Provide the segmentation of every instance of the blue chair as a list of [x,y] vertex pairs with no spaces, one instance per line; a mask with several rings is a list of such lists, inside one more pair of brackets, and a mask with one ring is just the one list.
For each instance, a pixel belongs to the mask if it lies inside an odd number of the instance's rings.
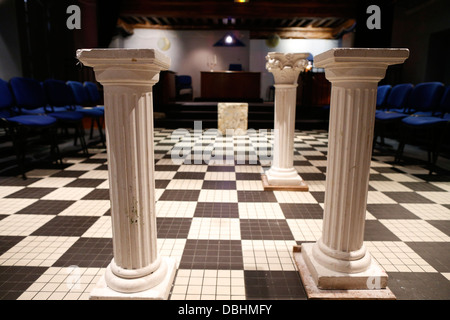
[[[16,109],[16,100],[23,102],[31,97],[15,97],[7,81],[0,79],[0,121],[4,128],[8,136],[10,136],[15,150],[19,168],[22,174],[22,178],[26,180],[25,167],[25,158],[27,151],[27,141],[30,136],[35,137],[37,133],[48,134],[46,141],[49,141],[51,156],[52,154],[58,163],[62,164],[58,146],[55,137],[56,126],[57,122],[56,118],[43,114],[39,115],[25,114],[21,114],[21,110],[25,106],[22,104]],[[27,107],[31,105],[31,101],[28,101]],[[22,90],[16,90],[20,94]]]
[[93,83],[95,82],[85,81],[83,84],[87,90],[89,96],[90,102],[92,106],[96,106],[102,108],[104,108],[104,106],[100,105],[102,101],[102,98],[98,89],[97,84]]
[[243,70],[242,65],[243,64],[229,64],[229,71],[241,71]]
[[407,110],[406,106],[410,95],[413,89],[413,84],[398,84],[393,87],[390,91],[384,105],[384,110],[377,110],[375,117],[375,124],[374,145],[375,147],[378,135],[381,139],[381,144],[384,145],[384,138],[388,132],[395,132],[398,128],[398,124],[401,119],[408,116]]
[[84,135],[83,119],[84,117],[83,113],[76,110],[76,103],[75,98],[71,89],[64,81],[52,79],[48,79],[43,82],[43,86],[47,97],[48,105],[47,110],[50,109],[47,114],[58,119],[61,126],[66,129],[71,128],[75,129],[74,144],[75,146],[78,138],[79,140],[83,151],[87,156],[88,151]]
[[385,107],[387,101],[387,97],[388,97],[391,91],[392,87],[391,85],[382,85],[384,86],[379,86],[377,89],[377,96],[376,107],[377,111],[379,110],[383,110]]
[[76,104],[76,111],[80,112],[86,117],[92,118],[91,119],[90,140],[93,136],[93,132],[94,124],[96,122],[99,133],[101,141],[104,147],[106,147],[104,134],[102,128],[102,121],[104,118],[104,108],[93,105],[89,95],[88,90],[81,82],[75,81],[67,81],[67,85],[71,88]]
[[409,116],[402,119],[400,129],[401,134],[396,156],[395,161],[399,162],[402,156],[406,142],[414,143],[421,140],[427,142],[428,152],[428,161],[430,165],[434,166],[437,160],[439,147],[442,141],[444,131],[449,120],[447,115],[450,111],[450,97],[449,88],[445,88],[442,83],[435,83],[434,87],[429,85],[428,90],[424,90],[428,95],[428,100],[422,96],[414,98],[420,99],[420,103],[426,107],[415,109],[416,112]]
[[192,78],[188,75],[176,75],[175,78],[176,100],[192,100],[193,98]]
[[437,110],[439,106],[441,98],[445,88],[443,83],[439,82],[424,82],[426,83],[421,83],[415,86],[411,94],[411,98],[409,102],[409,113],[410,113],[416,116],[432,116],[436,115]]

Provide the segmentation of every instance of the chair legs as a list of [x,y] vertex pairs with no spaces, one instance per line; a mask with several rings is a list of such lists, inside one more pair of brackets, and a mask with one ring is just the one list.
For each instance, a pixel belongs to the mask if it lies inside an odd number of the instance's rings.
[[[27,138],[30,136],[27,129],[18,127],[10,130],[9,132],[11,136],[14,148],[16,153],[17,163],[22,176],[23,181],[27,179],[26,174],[25,160],[27,151],[26,145],[27,143]],[[59,148],[57,143],[56,132],[56,128],[48,128],[43,134],[44,136],[48,135],[48,137],[45,137],[46,141],[49,141],[51,158],[54,162],[62,167],[63,163]]]
[[[439,126],[433,127],[421,128],[422,136],[426,139],[427,143],[427,153],[428,157],[427,161],[430,168],[429,173],[430,175],[435,171],[440,148],[444,137],[445,131],[445,126]],[[403,125],[400,130],[399,143],[395,156],[394,162],[398,164],[402,158],[405,146],[407,142],[414,138],[414,134],[415,130],[413,130],[407,126]]]
[[87,155],[89,154],[85,138],[84,127],[81,125],[75,127],[75,136],[79,138],[81,146],[82,149],[84,154]]
[[102,126],[103,128],[103,126],[101,122],[101,118],[97,118],[96,120],[99,133],[103,147],[106,148],[106,141],[103,131]]
[[87,155],[89,154],[86,141],[85,138],[85,133],[84,128],[82,123],[77,123],[70,123],[69,125],[73,127],[75,131],[74,137],[74,141],[73,145],[76,146],[79,139],[81,147],[84,154]]
[[105,138],[102,127],[103,127],[101,120],[101,117],[91,118],[90,136],[89,134],[90,139],[93,139],[93,133],[95,124],[97,124],[97,126],[99,133],[100,139],[104,148],[106,148]]

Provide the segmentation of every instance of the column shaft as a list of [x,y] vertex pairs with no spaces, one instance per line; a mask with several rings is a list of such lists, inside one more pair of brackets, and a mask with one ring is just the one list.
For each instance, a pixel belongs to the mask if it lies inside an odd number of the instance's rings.
[[293,165],[294,140],[296,113],[296,90],[299,73],[304,70],[307,64],[307,58],[310,54],[302,53],[269,53],[266,58],[268,62],[266,68],[273,74],[275,82],[275,107],[274,130],[273,159],[271,168],[267,171],[263,181],[268,180],[265,189],[277,190],[278,186],[281,190],[287,187],[296,190],[308,191],[307,186],[297,172]]
[[332,84],[330,115],[328,156],[322,237],[314,244],[302,244],[302,255],[318,287],[322,289],[373,289],[372,280],[376,277],[378,289],[387,287],[387,274],[378,266],[364,246],[364,232],[375,115],[378,82],[384,77],[387,67],[392,64],[403,63],[409,54],[408,50],[394,49],[349,49],[341,48],[328,51],[316,57],[315,66],[325,68],[326,77]]
[[[275,97],[275,115],[274,134],[273,157],[273,161],[272,166],[273,168],[289,170],[293,168],[293,159],[294,141],[295,125],[296,103],[296,91],[297,85],[277,85],[276,83],[275,88],[276,92]],[[295,176],[298,174],[294,171]]]
[[108,136],[108,160],[111,201],[111,215],[114,222],[113,231],[113,243],[115,263],[125,269],[138,269],[148,266],[157,259],[155,216],[153,134],[152,93],[136,90],[132,92],[125,92],[116,86],[105,86],[105,105],[109,106],[105,120]]
[[152,87],[159,79],[159,71],[169,67],[170,59],[151,49],[96,49],[92,50],[78,50],[78,59],[86,65],[94,67],[96,78],[104,86],[105,122],[106,126],[113,243],[114,257],[106,270],[105,275],[91,294],[91,298],[100,299],[122,298],[127,299],[135,298],[142,299],[167,299],[175,271],[175,262],[171,259],[160,258],[157,249],[157,233],[155,203],[153,117]]
[[362,247],[371,155],[373,133],[375,114],[375,103],[377,88],[376,83],[368,83],[361,85],[361,88],[350,88],[341,83],[332,88],[332,103],[333,107],[330,111],[329,142],[325,202],[324,206],[323,243],[332,249],[345,252],[350,252],[358,250]]

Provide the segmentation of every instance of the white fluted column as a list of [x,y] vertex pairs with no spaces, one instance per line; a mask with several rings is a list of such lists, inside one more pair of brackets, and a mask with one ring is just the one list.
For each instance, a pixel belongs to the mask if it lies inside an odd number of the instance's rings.
[[77,51],[77,57],[84,65],[93,67],[97,79],[104,87],[105,121],[107,137],[107,146],[114,258],[106,269],[105,276],[91,294],[91,299],[114,298],[167,299],[173,281],[175,270],[175,261],[159,256],[157,248],[157,231],[155,206],[152,87],[159,79],[160,70],[168,70],[170,63],[169,58],[152,49],[86,49]]
[[364,231],[375,115],[377,90],[378,82],[385,77],[386,68],[390,65],[403,63],[409,55],[408,49],[349,49],[341,48],[328,51],[315,57],[315,67],[325,68],[327,78],[332,84],[328,156],[322,237],[314,244],[302,244],[301,251],[304,259],[318,287],[322,289],[366,289],[385,288],[387,283],[387,274],[378,266],[364,246]]
[[271,52],[266,56],[267,62],[266,66],[267,70],[273,74],[275,83],[275,107],[273,157],[271,168],[267,171],[263,180],[267,179],[267,185],[266,189],[289,188],[308,191],[307,186],[294,167],[293,163],[294,137],[296,113],[296,107],[297,83],[299,74],[304,70],[307,65],[307,61],[308,53],[279,53]]

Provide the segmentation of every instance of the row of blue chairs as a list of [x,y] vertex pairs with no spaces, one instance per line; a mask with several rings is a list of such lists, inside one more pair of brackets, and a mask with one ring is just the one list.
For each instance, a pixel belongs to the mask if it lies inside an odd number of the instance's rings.
[[377,107],[375,119],[375,135],[374,146],[379,136],[383,144],[385,135],[389,133],[399,140],[399,144],[395,157],[395,162],[400,162],[406,144],[411,143],[424,142],[427,146],[429,164],[435,165],[439,154],[443,139],[448,132],[450,120],[450,86],[446,87],[442,82],[425,82],[416,85],[410,84],[401,84],[394,86],[386,85],[378,87],[377,96]]
[[84,83],[73,81],[64,82],[60,80],[48,79],[42,82],[31,78],[15,77],[7,81],[0,79],[0,116],[1,122],[7,134],[11,137],[23,178],[26,179],[24,164],[25,156],[27,152],[27,140],[41,134],[50,146],[50,152],[55,161],[63,164],[59,150],[57,134],[59,130],[68,135],[68,129],[74,129],[74,145],[79,141],[83,152],[87,155],[88,151],[86,143],[83,122],[84,118],[91,118],[91,137],[92,139],[93,123],[97,123],[101,141],[105,144],[104,135],[102,129],[102,123],[104,116],[104,106],[96,106],[101,99],[96,83],[89,82]]

